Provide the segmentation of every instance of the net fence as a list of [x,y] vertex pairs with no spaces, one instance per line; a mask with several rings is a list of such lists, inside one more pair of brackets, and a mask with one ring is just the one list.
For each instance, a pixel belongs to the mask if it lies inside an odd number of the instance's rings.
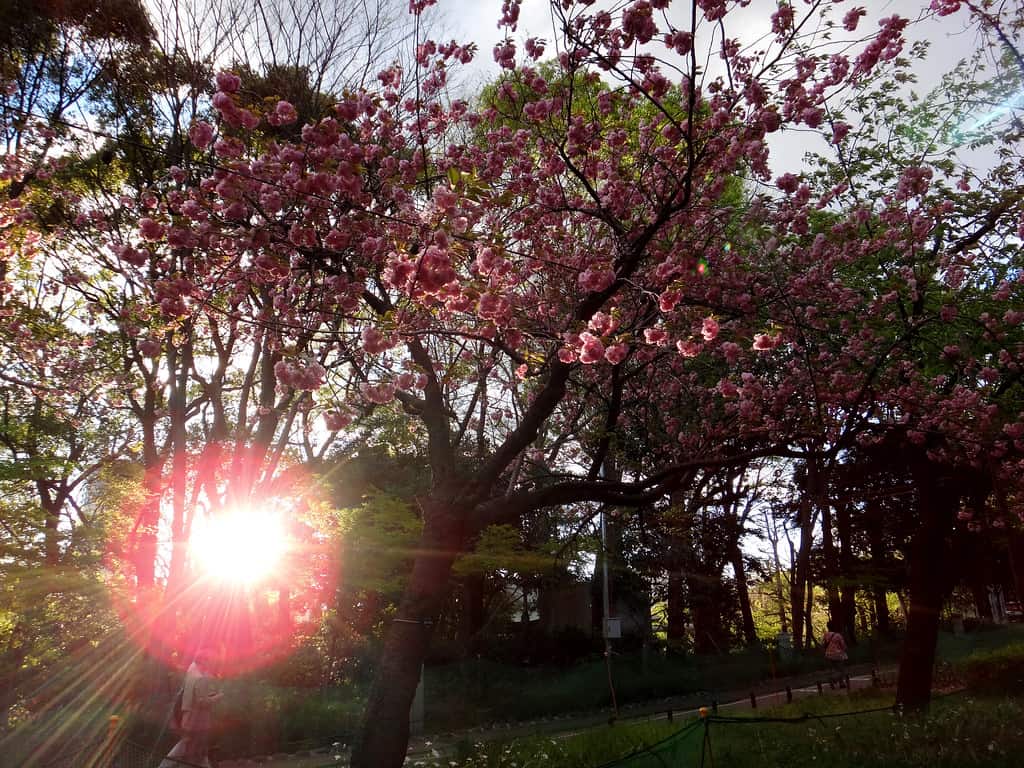
[[169,757],[156,753],[154,749],[137,743],[121,739],[112,740],[105,736],[95,738],[88,743],[76,745],[63,751],[58,755],[37,763],[39,768],[158,768],[206,768],[180,757]]
[[668,737],[658,742],[641,748],[626,756],[599,766],[599,768],[676,768],[683,765],[693,753],[693,740],[699,740],[703,731],[703,722],[695,721],[683,727]]

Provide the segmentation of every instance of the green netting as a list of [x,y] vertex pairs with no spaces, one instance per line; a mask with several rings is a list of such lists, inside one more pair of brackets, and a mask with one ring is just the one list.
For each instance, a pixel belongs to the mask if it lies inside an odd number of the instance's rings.
[[120,746],[113,760],[110,764],[110,768],[153,768],[161,758],[153,754],[153,749],[131,742],[125,741]]
[[163,765],[172,765],[176,768],[203,768],[179,758],[165,758],[161,755],[154,754],[153,749],[130,741],[122,741],[112,744],[106,736],[98,736],[88,743],[77,745],[46,761],[36,763],[42,768],[154,768],[163,761]]
[[603,765],[598,768],[678,768],[686,763],[694,748],[693,742],[703,736],[703,721],[695,721],[665,739],[617,760]]

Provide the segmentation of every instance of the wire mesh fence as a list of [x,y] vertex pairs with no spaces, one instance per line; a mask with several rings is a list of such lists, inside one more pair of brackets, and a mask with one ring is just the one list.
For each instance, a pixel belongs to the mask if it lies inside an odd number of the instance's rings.
[[80,743],[63,748],[59,754],[50,756],[34,763],[39,768],[158,768],[206,768],[205,766],[192,762],[182,757],[168,757],[156,752],[153,747],[107,735],[98,735],[85,743]]

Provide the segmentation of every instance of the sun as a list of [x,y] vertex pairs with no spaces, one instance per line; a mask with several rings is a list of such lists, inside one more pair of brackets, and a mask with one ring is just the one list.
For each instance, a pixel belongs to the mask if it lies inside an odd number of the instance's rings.
[[217,581],[239,585],[252,585],[267,579],[278,570],[288,549],[287,531],[279,514],[257,507],[232,510],[216,516],[197,519],[190,540],[192,562],[202,574]]

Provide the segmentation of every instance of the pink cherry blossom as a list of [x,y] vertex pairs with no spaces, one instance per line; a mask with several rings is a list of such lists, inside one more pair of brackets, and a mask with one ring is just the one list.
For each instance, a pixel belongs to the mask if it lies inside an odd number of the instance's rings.
[[592,267],[587,269],[579,275],[578,282],[581,288],[590,292],[600,292],[605,290],[613,284],[615,279],[615,274],[611,269],[603,268],[594,268]]
[[143,238],[151,242],[155,242],[161,239],[164,235],[165,230],[163,226],[153,219],[146,217],[139,220],[139,232]]
[[629,349],[628,345],[624,343],[618,343],[605,348],[604,358],[611,364],[616,365],[622,362],[627,357]]
[[365,399],[370,402],[376,404],[387,404],[394,400],[396,389],[395,385],[391,383],[386,383],[372,384],[364,382],[359,387],[360,392]]
[[232,93],[237,92],[240,86],[241,82],[240,78],[235,74],[224,71],[216,73],[216,83],[218,90],[227,93]]
[[345,429],[353,420],[352,414],[346,411],[334,410],[324,412],[324,419],[326,428],[331,431],[339,431]]
[[679,353],[682,357],[690,358],[695,357],[701,352],[701,345],[693,340],[679,340],[676,345]]
[[866,15],[866,10],[861,7],[853,7],[843,16],[843,26],[846,31],[855,31],[858,25],[860,18]]
[[588,332],[580,333],[581,345],[579,355],[580,361],[585,364],[593,364],[599,362],[604,358],[605,350],[604,346],[599,338]]
[[766,351],[774,349],[781,343],[781,335],[775,334],[757,333],[754,337],[752,348],[757,351]]

